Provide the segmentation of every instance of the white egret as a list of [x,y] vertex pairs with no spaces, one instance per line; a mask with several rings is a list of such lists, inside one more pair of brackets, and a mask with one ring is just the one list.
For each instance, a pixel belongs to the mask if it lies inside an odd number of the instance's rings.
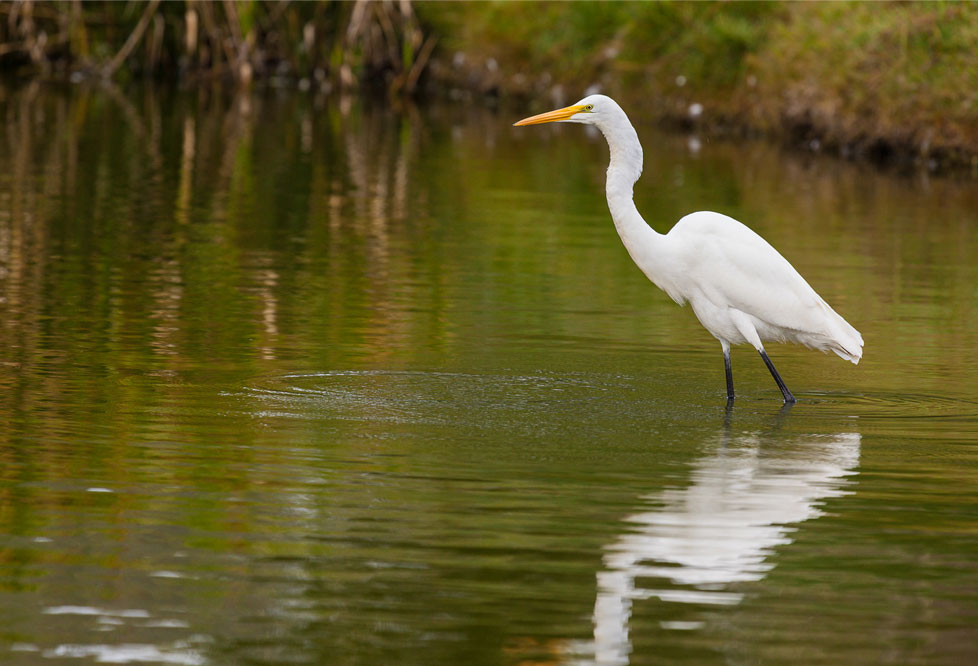
[[700,323],[721,343],[724,360],[728,401],[734,398],[730,345],[749,343],[759,352],[788,404],[796,401],[766,353],[762,341],[794,342],[823,351],[830,351],[855,364],[861,359],[863,342],[860,333],[832,309],[777,250],[747,226],[723,214],[705,211],[692,213],[679,220],[667,234],[659,234],[646,223],[633,203],[633,186],[642,173],[643,153],[636,131],[619,105],[606,95],[591,95],[570,106],[523,119],[516,126],[553,122],[571,122],[593,125],[601,131],[610,147],[610,164],[607,172],[606,197],[613,221],[628,253],[645,275],[681,306],[688,301]]

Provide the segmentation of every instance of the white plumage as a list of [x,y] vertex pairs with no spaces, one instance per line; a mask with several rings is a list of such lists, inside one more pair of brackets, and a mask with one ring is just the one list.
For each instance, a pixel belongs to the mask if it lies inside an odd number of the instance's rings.
[[862,335],[831,308],[777,250],[747,226],[721,213],[703,211],[684,216],[667,234],[659,234],[646,223],[633,204],[633,186],[641,174],[643,156],[640,141],[626,114],[615,101],[604,95],[590,95],[571,106],[521,120],[516,125],[561,121],[595,125],[608,141],[611,156],[606,185],[608,205],[617,230],[629,254],[646,276],[679,304],[689,303],[701,324],[720,341],[725,361],[728,400],[734,397],[729,345],[749,343],[760,353],[788,403],[795,401],[764,350],[763,341],[793,342],[824,351],[830,351],[856,364],[862,356]]

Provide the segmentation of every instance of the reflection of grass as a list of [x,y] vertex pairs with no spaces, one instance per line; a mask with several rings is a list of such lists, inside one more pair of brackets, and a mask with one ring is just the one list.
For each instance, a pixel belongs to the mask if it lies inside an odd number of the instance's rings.
[[518,3],[422,4],[418,10],[444,37],[443,48],[465,52],[475,59],[493,57],[499,64],[501,87],[542,99],[551,86],[560,83],[572,97],[595,82],[611,94],[645,105],[645,114],[668,115],[683,112],[692,101],[703,103],[710,119],[731,119],[762,130],[791,133],[802,139],[860,151],[954,157],[952,151],[978,152],[978,5],[967,3],[816,3],[665,2],[659,3]]

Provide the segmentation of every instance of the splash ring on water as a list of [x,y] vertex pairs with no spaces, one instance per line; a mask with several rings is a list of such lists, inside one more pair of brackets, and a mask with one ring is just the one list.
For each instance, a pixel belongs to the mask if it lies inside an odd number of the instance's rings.
[[394,423],[442,424],[459,423],[464,413],[485,416],[485,424],[511,425],[531,420],[542,411],[557,407],[564,408],[607,393],[614,383],[617,391],[626,378],[603,376],[541,373],[533,374],[489,374],[401,370],[338,370],[309,373],[295,373],[269,379],[261,385],[246,388],[245,393],[266,403],[265,416],[307,416],[312,413],[334,419]]
[[[475,424],[463,415],[478,415],[486,425],[531,426],[542,421],[553,421],[562,414],[567,419],[578,421],[589,418],[620,418],[688,416],[692,413],[722,407],[723,403],[706,394],[694,404],[687,402],[655,402],[646,389],[648,378],[612,374],[542,372],[518,374],[376,369],[372,370],[333,370],[280,375],[244,389],[244,393],[264,404],[263,416],[319,417],[377,423]],[[791,411],[796,416],[877,420],[917,419],[978,420],[978,402],[950,395],[877,391],[869,392],[815,392],[799,394],[799,403]],[[756,408],[759,401],[742,397],[733,407]]]

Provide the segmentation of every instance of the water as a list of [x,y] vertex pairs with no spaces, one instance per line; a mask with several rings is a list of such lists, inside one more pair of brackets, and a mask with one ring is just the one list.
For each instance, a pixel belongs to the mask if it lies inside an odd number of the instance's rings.
[[6,664],[469,664],[826,663],[962,664],[978,661],[978,360],[978,189],[972,179],[892,175],[826,159],[785,155],[766,145],[687,140],[642,127],[647,173],[637,191],[639,209],[662,231],[691,209],[717,209],[744,220],[769,239],[866,338],[865,359],[857,366],[809,350],[773,344],[768,350],[800,403],[789,409],[753,350],[733,350],[739,399],[727,410],[719,345],[632,266],[609,221],[602,193],[607,148],[581,127],[509,128],[514,117],[474,108],[417,108],[279,95],[225,98],[218,94],[21,87],[0,93],[0,341],[0,661]]

